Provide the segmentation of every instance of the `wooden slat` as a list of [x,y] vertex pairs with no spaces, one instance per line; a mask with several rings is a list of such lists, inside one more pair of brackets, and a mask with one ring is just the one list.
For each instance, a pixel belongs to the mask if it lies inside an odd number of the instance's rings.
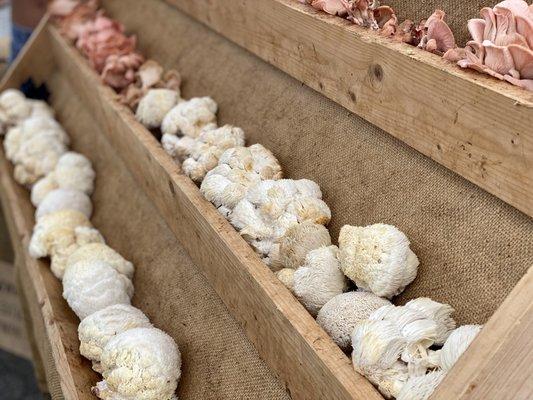
[[450,399],[465,400],[488,400],[492,399],[505,400],[527,400],[533,398],[533,267],[531,267],[482,330],[478,336],[450,372],[430,400],[446,400]]
[[414,148],[529,215],[533,216],[533,94],[499,81],[456,67],[434,55],[404,44],[395,43],[374,33],[356,26],[340,18],[317,12],[295,0],[168,0],[166,1],[253,53],[403,141]]
[[98,77],[76,51],[64,41],[55,29],[50,27],[52,50],[58,67],[93,113],[95,121],[100,126],[139,184],[157,207],[165,221],[237,320],[239,321],[261,356],[285,383],[294,399],[383,399],[372,385],[354,371],[349,360],[288,291],[280,283],[238,234],[210,203],[205,200],[191,180],[180,174],[178,166],[165,152],[152,134],[136,121],[130,110],[114,101],[116,96],[110,88],[102,86]]
[[[62,297],[61,283],[51,273],[48,262],[31,258],[27,251],[34,223],[34,209],[29,199],[29,193],[13,180],[13,169],[0,148],[0,198],[17,260],[18,273],[25,281],[25,295],[32,298],[30,310],[32,320],[36,322],[41,333],[40,340],[44,340],[50,345],[54,366],[57,372],[62,395],[67,400],[82,400],[95,398],[90,393],[91,384],[97,381],[98,375],[91,370],[89,362],[81,357],[78,350],[77,327],[79,322]],[[44,19],[0,84],[0,91],[10,87],[17,87],[30,76],[37,82],[43,82],[55,68],[49,45],[49,36]],[[48,356],[41,345],[39,349],[43,358]],[[53,371],[45,371],[47,376]]]

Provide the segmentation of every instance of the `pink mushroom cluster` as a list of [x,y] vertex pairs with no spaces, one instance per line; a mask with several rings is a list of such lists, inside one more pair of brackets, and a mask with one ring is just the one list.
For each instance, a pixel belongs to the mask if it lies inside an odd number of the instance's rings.
[[105,83],[119,92],[122,102],[135,109],[141,97],[151,88],[165,88],[174,89],[179,88],[181,78],[178,72],[174,70],[165,71],[159,64],[152,60],[145,61],[144,57],[136,48],[136,37],[126,35],[122,24],[105,16],[104,11],[99,9],[97,0],[80,1],[76,0],[54,0],[50,5],[49,9],[51,13],[57,20],[60,27],[61,34],[73,42],[83,55],[88,59],[91,66],[98,72]]
[[533,5],[529,5],[523,0],[506,0],[498,4],[493,8],[483,8],[480,12],[482,19],[471,19],[467,25],[473,39],[463,48],[457,47],[453,32],[445,21],[445,12],[437,9],[427,20],[422,20],[417,24],[410,20],[405,20],[400,25],[393,9],[387,5],[380,6],[378,0],[299,0],[321,11],[346,18],[360,26],[375,30],[393,40],[407,43],[444,57],[445,59],[456,62],[463,68],[470,68],[527,89],[533,91]]
[[465,48],[459,51],[446,53],[445,58],[457,62],[462,68],[470,68],[527,89],[533,92],[533,5],[529,5],[523,0],[505,0],[492,8],[486,7],[480,11],[481,19],[471,19],[468,23],[468,29],[473,39],[467,43]]

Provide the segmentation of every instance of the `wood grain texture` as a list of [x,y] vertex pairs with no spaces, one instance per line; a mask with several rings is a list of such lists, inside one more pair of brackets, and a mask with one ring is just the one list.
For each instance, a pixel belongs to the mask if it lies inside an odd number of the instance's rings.
[[[77,334],[78,319],[68,307],[62,296],[62,284],[51,274],[48,261],[31,259],[27,251],[34,223],[34,210],[29,198],[29,193],[13,180],[13,169],[0,149],[0,196],[17,261],[17,266],[24,293],[27,298],[32,321],[38,322],[32,327],[40,332],[37,344],[42,359],[46,364],[46,359],[51,357],[55,370],[49,369],[45,371],[48,382],[52,380],[51,374],[56,374],[64,398],[68,400],[82,400],[95,398],[90,393],[91,384],[97,381],[98,375],[92,371],[88,362],[79,355],[79,344]],[[17,87],[30,76],[37,82],[42,82],[51,74],[55,67],[50,50],[48,31],[44,28],[47,21],[43,21],[39,26],[27,45],[0,84],[0,91],[10,87]]]
[[251,0],[168,0],[166,1],[224,36],[406,143],[412,147],[533,217],[533,94],[499,81],[454,66],[434,55],[404,44],[396,43],[352,24],[340,18],[317,12],[310,7],[295,0],[267,0],[259,2]]
[[59,69],[92,110],[96,123],[100,125],[136,180],[154,203],[170,228],[237,320],[239,321],[261,356],[284,382],[294,399],[383,399],[368,381],[354,372],[349,360],[278,280],[230,225],[202,195],[190,179],[179,173],[179,167],[164,151],[152,134],[136,121],[130,110],[115,101],[116,96],[111,89],[102,85],[98,77],[76,51],[65,42],[54,28],[50,27],[52,50]]
[[520,281],[447,376],[430,400],[446,400],[450,399],[465,400],[524,400],[533,399],[533,266]]

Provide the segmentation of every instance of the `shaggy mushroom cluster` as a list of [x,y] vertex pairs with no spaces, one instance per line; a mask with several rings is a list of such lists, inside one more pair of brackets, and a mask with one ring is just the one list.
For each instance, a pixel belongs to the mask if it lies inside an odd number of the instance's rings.
[[5,152],[14,165],[15,180],[31,189],[31,201],[37,208],[35,215],[36,220],[28,251],[33,258],[50,258],[52,273],[62,281],[64,298],[81,321],[79,327],[80,353],[92,361],[94,370],[102,374],[104,379],[93,388],[93,394],[105,400],[142,398],[148,400],[175,400],[175,392],[181,373],[181,358],[179,350],[172,338],[152,325],[142,311],[134,307],[130,303],[134,288],[132,282],[135,266],[106,244],[102,235],[91,224],[92,204],[90,198],[94,188],[95,173],[89,159],[80,154],[67,150],[68,136],[53,116],[53,112],[45,103],[27,99],[20,91],[9,89],[0,94],[1,115],[6,115],[2,122],[7,131],[4,141]]

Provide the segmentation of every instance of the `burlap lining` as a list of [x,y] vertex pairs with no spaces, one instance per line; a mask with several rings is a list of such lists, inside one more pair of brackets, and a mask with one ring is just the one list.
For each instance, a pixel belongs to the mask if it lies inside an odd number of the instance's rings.
[[[167,67],[178,67],[185,80],[182,93],[184,97],[211,95],[219,104],[219,122],[239,125],[245,130],[249,143],[260,142],[273,151],[280,160],[288,178],[312,178],[319,183],[334,215],[330,227],[333,237],[337,238],[340,227],[345,224],[361,225],[384,222],[396,225],[408,235],[421,262],[417,279],[395,302],[402,303],[417,296],[428,296],[454,305],[458,323],[483,323],[487,320],[533,262],[533,224],[531,219],[400,142],[384,132],[235,45],[161,1],[135,1],[116,0],[103,2],[110,13],[126,24],[127,29],[137,33],[141,50]],[[479,8],[465,3],[463,9]]]
[[201,399],[288,399],[285,388],[259,357],[255,349],[214,291],[187,255],[148,199],[136,184],[119,157],[100,133],[90,114],[77,99],[78,97],[59,75],[54,75],[48,83],[53,94],[52,102],[58,113],[58,118],[72,137],[72,148],[85,154],[93,161],[97,175],[95,192],[92,198],[95,211],[92,221],[105,237],[108,244],[132,261],[136,267],[134,280],[135,292],[133,304],[143,310],[155,326],[164,330],[176,340],[183,357],[183,373],[178,392],[180,398],[188,400]]

